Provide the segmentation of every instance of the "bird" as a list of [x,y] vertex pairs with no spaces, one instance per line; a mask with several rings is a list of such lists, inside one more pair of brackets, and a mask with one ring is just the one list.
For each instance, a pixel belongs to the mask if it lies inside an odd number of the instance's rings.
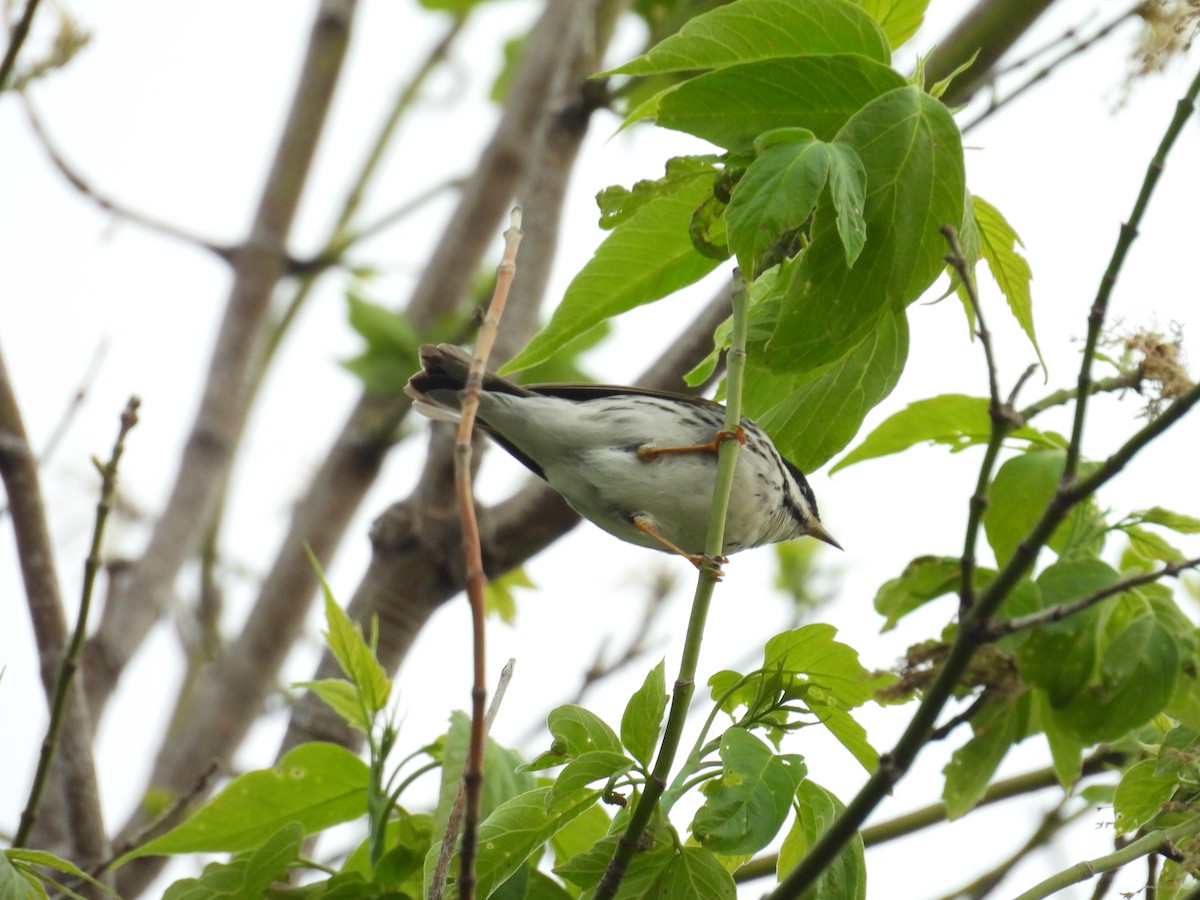
[[[735,432],[724,430],[725,408],[717,402],[687,395],[622,386],[581,383],[521,385],[489,372],[483,377],[476,422],[487,435],[533,473],[551,485],[576,512],[610,534],[629,543],[684,556],[700,569],[708,558],[704,554],[719,445],[725,440],[738,440],[743,446],[736,466],[721,556],[713,560],[719,577],[728,554],[807,535],[842,549],[821,523],[816,499],[802,471],[782,457],[765,431],[745,416]],[[448,343],[419,347],[420,370],[409,379],[405,389],[415,410],[435,420],[457,422],[471,359],[465,351]]]

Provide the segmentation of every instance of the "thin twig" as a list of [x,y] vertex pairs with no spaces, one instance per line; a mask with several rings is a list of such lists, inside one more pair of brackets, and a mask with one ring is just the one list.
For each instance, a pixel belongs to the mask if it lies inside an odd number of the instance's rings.
[[1183,571],[1200,567],[1200,557],[1168,563],[1160,569],[1127,578],[1078,599],[1058,604],[1037,612],[1005,621],[992,623],[988,629],[990,640],[996,640],[1011,634],[1055,623],[1092,607],[1110,597],[1145,584],[1153,583],[1167,577],[1176,577]]
[[[1092,382],[1090,388],[1091,394],[1118,392],[1130,389],[1138,390],[1144,378],[1143,371],[1139,367],[1130,371]],[[1018,411],[1017,416],[1023,422],[1027,422],[1048,409],[1069,403],[1078,396],[1078,388],[1070,388],[1056,391]]]
[[48,779],[64,720],[67,702],[85,638],[95,580],[102,564],[100,554],[105,526],[114,501],[118,468],[128,433],[136,424],[140,400],[135,397],[130,399],[121,417],[118,434],[108,463],[97,464],[102,480],[91,545],[85,564],[81,602],[72,636],[60,663],[50,709],[50,720],[42,746],[29,796],[13,841],[13,847],[25,847],[31,833]]
[[[466,797],[465,779],[460,782],[446,825],[445,832],[434,873],[430,881],[429,900],[439,900],[443,896],[459,828],[465,806]],[[485,719],[485,733],[490,731],[512,676],[515,665],[515,659],[510,659],[502,669],[497,685],[496,691],[491,700]]]
[[[0,473],[10,506],[13,529],[30,618],[40,662],[42,684],[49,702],[53,697],[63,651],[70,637],[39,480],[38,466],[25,431],[17,400],[3,358],[0,354]],[[61,714],[67,723],[55,773],[62,776],[63,796],[69,799],[69,809],[56,811],[70,839],[70,848],[76,861],[87,865],[108,855],[109,845],[103,819],[90,740],[91,726],[82,690],[76,686]]]
[[28,0],[20,18],[11,33],[10,39],[3,58],[0,62],[0,91],[3,91],[9,77],[13,70],[20,51],[28,36],[34,16],[41,0]]
[[991,479],[1004,439],[1018,424],[1011,407],[1001,399],[996,359],[990,333],[979,300],[972,271],[959,243],[956,231],[951,225],[943,225],[941,231],[951,249],[945,258],[959,275],[975,315],[981,345],[984,352],[988,374],[991,432],[974,491],[970,499],[961,560],[960,615],[967,613],[975,603],[976,547],[984,513],[987,507]]
[[462,527],[467,594],[472,611],[474,678],[470,743],[463,775],[466,797],[466,806],[460,856],[459,895],[462,900],[474,900],[476,884],[474,866],[476,856],[482,796],[484,746],[486,735],[485,711],[486,691],[486,584],[471,479],[471,466],[473,430],[487,364],[515,272],[515,260],[521,237],[521,209],[512,210],[509,228],[504,232],[505,254],[498,268],[493,297],[479,332],[464,393],[458,436],[455,446],[455,480]]
[[[1108,36],[1129,18],[1134,17],[1143,3],[1139,1],[1091,35],[1080,40],[1038,70],[1024,82],[998,100],[993,93],[991,101],[986,109],[962,128],[962,133],[966,134],[1047,78],[1058,68],[1073,57],[1083,52]],[[1025,58],[1014,63],[992,77],[998,77],[1025,65],[1032,59],[1046,52],[1048,48],[1040,48]],[[1053,42],[1052,46],[1078,35],[1075,28],[1071,28]]]
[[1167,155],[1194,109],[1197,96],[1200,92],[1200,74],[1196,75],[1183,98],[1178,101],[1174,115],[1149,164],[1139,193],[1127,222],[1122,224],[1119,237],[1108,266],[1102,278],[1088,318],[1088,328],[1078,381],[1078,395],[1071,437],[1062,476],[1062,486],[1069,486],[1076,477],[1081,453],[1081,445],[1087,402],[1091,392],[1091,369],[1113,289],[1164,168]]
[[1086,804],[1069,815],[1064,815],[1065,799],[1045,813],[1041,822],[1030,837],[1015,851],[1006,858],[964,886],[944,896],[941,900],[961,900],[965,898],[972,900],[983,900],[994,891],[1018,863],[1034,851],[1047,846],[1062,829],[1092,811]]
[[114,847],[111,856],[91,869],[90,875],[97,877],[109,869],[116,860],[126,855],[164,830],[166,826],[173,826],[188,809],[192,801],[206,792],[210,781],[220,768],[220,764],[214,761],[204,770],[191,788],[177,796],[167,807],[135,833]]
[[208,240],[168,222],[129,208],[102,193],[88,182],[67,160],[51,139],[36,109],[27,94],[22,92],[20,96],[27,119],[38,141],[54,166],[73,188],[103,210],[117,217],[134,223],[154,232],[208,251],[227,263],[232,263],[235,248]]

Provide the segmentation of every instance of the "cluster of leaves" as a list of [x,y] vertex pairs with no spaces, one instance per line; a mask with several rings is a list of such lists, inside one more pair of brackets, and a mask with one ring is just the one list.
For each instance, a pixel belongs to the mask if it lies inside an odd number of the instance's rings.
[[[370,762],[337,745],[316,742],[295,747],[274,768],[241,774],[185,823],[124,856],[116,865],[147,855],[231,853],[230,861],[210,863],[199,877],[177,881],[164,893],[167,900],[276,897],[413,898],[426,897],[466,758],[469,721],[457,712],[447,733],[386,774],[396,735],[385,713],[391,686],[362,636],[326,590],[327,642],[347,677],[300,685],[316,691],[348,722],[368,738]],[[839,801],[809,777],[802,757],[777,751],[783,734],[821,723],[867,768],[878,758],[850,714],[891,678],[863,670],[854,651],[835,640],[832,627],[812,624],[777,636],[766,645],[762,666],[746,674],[724,670],[709,681],[715,705],[655,824],[645,852],[639,854],[625,881],[630,896],[734,898],[731,870],[772,841],[791,815],[793,821],[784,839],[781,867],[803,854],[841,807]],[[657,664],[630,700],[617,730],[582,707],[566,704],[548,715],[551,748],[527,764],[513,751],[489,741],[477,871],[479,896],[569,898],[595,887],[625,826],[629,799],[647,778],[667,706],[664,663]],[[303,858],[304,840],[331,827],[365,819],[367,836],[335,871]],[[441,770],[439,802],[433,813],[408,811],[398,801],[415,776],[434,768]],[[837,896],[865,896],[865,870],[860,842],[848,849],[828,877],[853,891]],[[664,814],[681,795],[697,788],[706,798],[690,824],[694,842],[685,842]],[[392,789],[400,769],[418,756],[429,761]],[[284,887],[287,877],[302,873],[326,876],[299,887]],[[44,863],[46,854],[14,854],[12,866]],[[548,847],[554,858],[553,877],[537,868]],[[714,720],[720,711],[729,714],[731,726],[714,735]],[[559,768],[553,780],[543,773]]]
[[[840,0],[741,0],[696,17],[641,57],[606,74],[670,82],[629,112],[627,125],[650,117],[661,127],[683,131],[715,144],[723,152],[671,159],[662,178],[600,192],[601,224],[612,232],[569,286],[549,325],[507,367],[511,372],[548,359],[579,334],[610,317],[671,295],[734,256],[751,287],[750,341],[744,402],[746,413],[767,429],[782,452],[805,470],[820,467],[852,440],[868,411],[890,393],[905,365],[908,349],[907,309],[945,269],[941,224],[958,226],[972,261],[985,258],[1009,296],[1014,312],[1032,337],[1027,281],[1015,235],[995,208],[967,194],[960,136],[949,110],[930,92],[890,67],[892,48],[915,31],[925,4],[861,4]],[[717,332],[714,355],[692,375],[695,384],[710,376],[729,341],[729,323]]]

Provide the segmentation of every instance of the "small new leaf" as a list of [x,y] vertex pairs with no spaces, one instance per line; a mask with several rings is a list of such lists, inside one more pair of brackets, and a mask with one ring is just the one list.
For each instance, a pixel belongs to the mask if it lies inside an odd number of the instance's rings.
[[1032,313],[1032,300],[1030,286],[1032,274],[1029,264],[1018,248],[1024,248],[1020,237],[996,207],[977,195],[973,197],[974,215],[979,232],[981,254],[1006,300],[1012,313],[1032,344],[1044,371],[1046,367],[1036,336]]
[[622,742],[631,755],[644,767],[649,767],[660,731],[668,699],[665,689],[665,661],[660,661],[648,674],[643,684],[631,697],[623,713],[620,730]]
[[386,706],[391,691],[391,682],[358,628],[349,618],[336,601],[326,581],[322,568],[312,551],[306,547],[311,564],[318,575],[324,596],[326,620],[328,629],[325,634],[327,645],[352,683],[358,688],[368,715],[374,715]]

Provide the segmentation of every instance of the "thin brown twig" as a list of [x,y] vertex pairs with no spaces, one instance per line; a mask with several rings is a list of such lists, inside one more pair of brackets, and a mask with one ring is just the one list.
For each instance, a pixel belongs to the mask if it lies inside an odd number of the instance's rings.
[[19,20],[13,29],[3,58],[0,62],[0,91],[3,91],[8,79],[14,68],[20,51],[27,39],[33,20],[41,0],[28,0]]
[[[94,379],[107,352],[108,342],[105,338],[97,347],[78,385],[68,401],[58,421],[47,438],[36,458],[38,467],[44,467],[58,448],[86,399],[88,389]],[[0,504],[0,520],[8,513],[8,503]]]
[[463,776],[466,798],[458,887],[461,900],[474,900],[476,884],[474,865],[476,856],[482,797],[486,687],[486,583],[471,480],[472,437],[486,365],[494,343],[515,271],[515,260],[521,237],[521,211],[518,206],[511,212],[510,227],[504,232],[505,253],[499,266],[492,300],[479,331],[464,394],[460,424],[455,449],[455,481],[462,528],[467,593],[472,613],[474,677],[470,744]]
[[89,183],[67,159],[52,140],[39,114],[27,94],[22,92],[20,96],[27,119],[39,143],[55,168],[74,189],[101,209],[120,219],[132,222],[151,231],[208,251],[227,263],[232,263],[235,251],[233,247],[208,240],[171,223],[132,209],[106,195]]
[[[1139,0],[1128,9],[1087,37],[1081,39],[1039,69],[1025,81],[1001,98],[997,99],[994,93],[986,109],[962,127],[961,131],[965,135],[1054,73],[1057,69],[1073,57],[1082,53],[1110,35],[1116,28],[1135,15],[1143,1]],[[1045,47],[995,73],[993,79],[1022,67],[1038,56],[1048,51],[1049,47]],[[1079,35],[1076,28],[1070,28],[1049,46],[1056,45]]]
[[[456,839],[444,837],[440,849],[433,876],[430,881],[429,900],[439,900],[443,896]],[[496,690],[489,705],[485,719],[485,734],[491,730],[515,668],[515,659],[510,659],[501,671]],[[465,778],[459,785],[445,828],[445,836],[457,836],[466,802]]]

